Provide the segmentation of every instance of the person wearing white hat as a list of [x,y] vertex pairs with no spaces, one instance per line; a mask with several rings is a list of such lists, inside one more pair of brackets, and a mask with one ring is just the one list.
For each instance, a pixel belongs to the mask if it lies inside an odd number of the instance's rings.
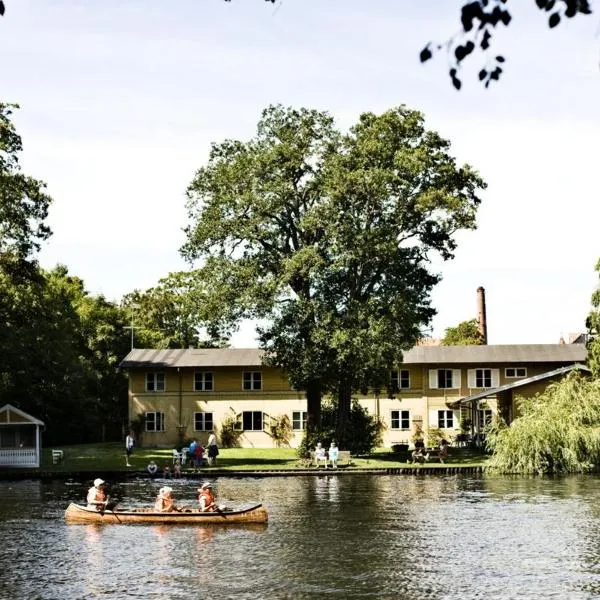
[[217,507],[215,503],[215,497],[212,491],[212,486],[208,481],[196,490],[200,493],[199,494],[198,498],[200,506],[200,510],[203,512],[208,511],[215,511]]
[[165,487],[160,488],[155,504],[154,508],[156,512],[171,512],[175,511],[180,512],[180,509],[175,506],[174,500],[172,496],[172,488],[168,486],[163,486]]
[[88,491],[87,498],[87,503],[88,507],[99,511],[104,511],[107,507],[108,501],[108,497],[105,492],[104,486],[105,484],[104,480],[98,478],[94,480],[93,485]]

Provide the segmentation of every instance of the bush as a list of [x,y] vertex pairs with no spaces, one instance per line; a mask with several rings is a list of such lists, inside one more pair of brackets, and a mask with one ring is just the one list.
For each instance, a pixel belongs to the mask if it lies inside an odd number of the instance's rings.
[[238,429],[238,419],[234,416],[226,416],[221,423],[219,435],[222,448],[231,448],[239,446],[239,439],[243,433],[242,430]]
[[288,416],[284,414],[277,417],[271,417],[269,428],[269,434],[277,447],[288,446],[293,432],[291,423]]

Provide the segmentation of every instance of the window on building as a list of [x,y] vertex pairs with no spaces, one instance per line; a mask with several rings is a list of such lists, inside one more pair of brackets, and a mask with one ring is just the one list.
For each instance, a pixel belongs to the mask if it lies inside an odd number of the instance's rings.
[[410,414],[408,410],[391,410],[391,429],[400,430],[410,430]]
[[146,425],[145,430],[148,432],[158,432],[165,431],[165,412],[147,412],[145,416],[146,416]]
[[480,388],[492,388],[492,370],[487,368],[483,369],[475,369],[475,387]]
[[482,427],[491,424],[493,417],[493,411],[490,409],[479,409],[478,414],[479,423]]
[[506,378],[522,378],[527,377],[527,369],[524,367],[515,367],[511,368],[505,368],[505,374]]
[[243,390],[262,390],[262,373],[259,371],[248,371],[243,373]]
[[391,384],[392,390],[410,389],[410,375],[409,370],[403,369],[401,370],[395,370],[391,372]]
[[194,431],[213,431],[213,412],[194,412]]
[[213,391],[214,387],[213,373],[205,371],[195,371],[194,378],[194,391]]
[[438,428],[443,429],[450,429],[454,428],[454,418],[453,411],[449,410],[438,410]]
[[260,411],[244,411],[242,414],[242,429],[245,431],[259,431],[263,430],[263,413]]
[[165,391],[165,376],[164,372],[147,372],[146,375],[146,391],[151,392],[160,392]]
[[441,389],[453,388],[453,371],[450,369],[437,369],[437,387]]
[[307,416],[307,412],[299,411],[292,411],[292,430],[304,430],[306,427]]

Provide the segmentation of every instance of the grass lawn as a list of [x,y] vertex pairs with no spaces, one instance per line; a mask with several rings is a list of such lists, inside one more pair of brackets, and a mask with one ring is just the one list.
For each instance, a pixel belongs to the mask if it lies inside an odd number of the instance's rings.
[[[107,443],[64,446],[53,446],[64,451],[64,461],[56,465],[52,464],[51,449],[44,449],[42,457],[42,470],[49,472],[64,473],[69,472],[144,471],[150,460],[154,460],[161,470],[165,464],[172,466],[172,449],[152,448],[136,448],[130,459],[131,468],[126,467],[124,447],[123,443]],[[202,470],[218,469],[227,471],[293,469],[303,468],[294,448],[270,448],[266,449],[250,448],[220,449],[216,467],[207,467]],[[377,449],[372,455],[364,457],[352,457],[350,469],[373,469],[410,467],[418,469],[420,465],[411,465],[406,462],[407,457],[402,458],[387,449]],[[438,461],[428,462],[426,467],[467,466],[472,467],[483,466],[488,457],[479,450],[468,448],[451,448],[447,462],[442,465]],[[191,469],[188,465],[183,472]]]

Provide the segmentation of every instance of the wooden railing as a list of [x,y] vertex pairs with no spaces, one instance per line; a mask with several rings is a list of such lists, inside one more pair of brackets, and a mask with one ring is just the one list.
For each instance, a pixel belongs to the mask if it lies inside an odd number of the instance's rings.
[[0,450],[0,466],[29,467],[35,467],[39,466],[38,463],[37,452],[35,448],[5,448]]

